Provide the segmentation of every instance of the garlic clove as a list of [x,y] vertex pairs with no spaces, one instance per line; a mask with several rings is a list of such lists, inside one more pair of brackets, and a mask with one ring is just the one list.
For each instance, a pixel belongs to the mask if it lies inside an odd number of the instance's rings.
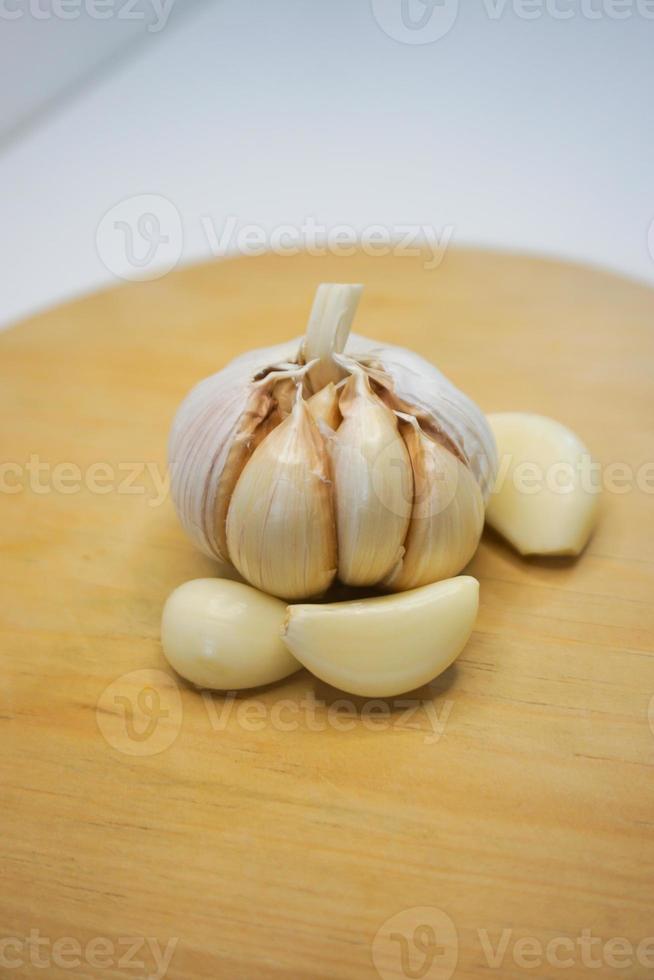
[[300,662],[322,680],[349,693],[369,697],[387,697],[410,691],[433,679],[450,665],[464,647],[472,631],[478,610],[479,583],[472,577],[462,576],[399,594],[332,604],[303,604],[290,606],[282,637],[289,649]]
[[503,536],[523,555],[575,556],[583,550],[596,523],[599,507],[599,488],[593,487],[590,480],[591,454],[578,436],[560,423],[548,417],[528,413],[508,412],[488,415],[488,420],[497,442],[500,462],[497,481],[488,503],[486,515],[488,523]]
[[[280,422],[282,417],[268,386],[256,386],[252,390],[230,447],[226,462],[216,489],[214,524],[215,548],[221,559],[227,555],[226,529],[226,517],[232,493],[238,479],[247,461],[257,447]],[[289,384],[295,389],[295,383],[289,380]],[[278,382],[275,388],[282,383]]]
[[297,386],[297,381],[292,377],[287,377],[281,379],[274,384],[272,391],[273,397],[276,404],[276,408],[279,421],[291,413],[295,401]]
[[342,418],[339,407],[339,393],[335,385],[331,382],[315,394],[309,398],[307,405],[314,419],[318,423],[322,423],[330,429],[334,431],[341,425]]
[[383,582],[384,586],[396,590],[410,589],[456,575],[471,559],[479,543],[484,523],[484,508],[481,490],[471,470],[450,450],[423,432],[415,419],[401,426],[412,464],[414,479],[414,502],[408,531],[405,541],[405,555]]
[[234,488],[227,515],[227,547],[229,559],[248,582],[267,593],[289,599],[318,595],[328,588],[337,572],[336,539],[329,458],[323,438],[303,399],[298,397],[290,415],[266,437],[247,462]]
[[481,489],[485,504],[492,488],[497,467],[497,455],[493,436],[485,416],[474,402],[454,385],[433,365],[413,351],[388,344],[376,347],[372,344],[362,348],[361,339],[353,333],[346,352],[354,356],[379,383],[388,390],[393,405],[415,417],[427,433],[434,435],[453,447],[455,454],[466,460]]
[[357,371],[345,385],[340,401],[343,420],[331,443],[334,474],[334,484],[338,541],[338,577],[343,583],[354,586],[376,585],[397,563],[403,554],[403,544],[409,523],[413,493],[413,479],[409,455],[398,430],[396,417],[372,392],[368,381],[363,372]]
[[285,603],[239,582],[214,578],[191,580],[177,588],[167,599],[162,616],[161,636],[164,654],[171,665],[182,677],[201,688],[231,690],[259,686],[277,681],[300,669],[301,665],[290,653],[280,638],[280,631],[286,612]]

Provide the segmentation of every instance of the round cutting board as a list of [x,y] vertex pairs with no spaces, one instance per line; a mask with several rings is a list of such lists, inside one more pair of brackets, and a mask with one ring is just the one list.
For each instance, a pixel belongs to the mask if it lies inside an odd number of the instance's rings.
[[[13,939],[3,954],[19,976],[35,975],[26,939],[35,928],[47,942],[36,951],[54,976],[70,976],[73,959],[84,976],[126,976],[128,955],[141,964],[128,975],[214,980],[221,978],[479,977],[495,963],[497,977],[519,977],[552,973],[552,956],[569,963],[569,976],[585,975],[583,930],[602,940],[590,946],[594,977],[614,976],[617,954],[623,978],[649,976],[654,890],[654,655],[653,290],[599,271],[526,257],[452,250],[437,270],[425,270],[422,257],[259,257],[186,268],[155,282],[125,285],[42,314],[0,335],[2,429],[0,783],[1,935]],[[401,698],[370,702],[345,696],[303,672],[273,687],[239,694],[200,695],[174,676],[162,656],[158,635],[162,603],[175,585],[216,570],[181,534],[165,485],[165,443],[173,411],[189,387],[243,351],[301,334],[319,281],[357,281],[366,284],[355,331],[414,349],[434,362],[487,411],[523,409],[554,416],[581,434],[611,479],[598,530],[579,560],[522,560],[489,531],[468,570],[481,581],[481,609],[473,636],[457,662],[431,685]],[[617,936],[633,944],[630,954],[603,945]]]

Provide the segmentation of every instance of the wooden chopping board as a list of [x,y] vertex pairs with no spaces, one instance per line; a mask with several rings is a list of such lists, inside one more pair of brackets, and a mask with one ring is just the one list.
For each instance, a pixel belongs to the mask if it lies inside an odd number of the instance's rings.
[[[36,950],[52,976],[135,977],[165,973],[169,978],[296,978],[614,976],[640,978],[654,975],[654,921],[654,495],[641,486],[604,495],[601,525],[580,560],[522,560],[488,531],[468,571],[481,581],[481,610],[474,634],[458,661],[429,687],[381,704],[344,696],[303,672],[277,686],[233,696],[196,694],[170,672],[159,646],[161,604],[176,585],[216,569],[185,540],[162,486],[167,432],[176,406],[191,385],[250,347],[272,344],[302,332],[319,281],[365,282],[355,330],[412,348],[433,361],[487,411],[522,409],[552,415],[578,431],[604,466],[619,462],[642,474],[653,453],[654,291],[597,270],[525,257],[453,250],[437,270],[426,271],[420,257],[260,257],[186,268],[153,283],[126,285],[44,313],[0,335],[3,490],[0,494],[1,572],[0,931],[8,976],[43,975],[25,941],[33,929],[46,941]],[[617,937],[628,939],[629,951],[604,944]]]

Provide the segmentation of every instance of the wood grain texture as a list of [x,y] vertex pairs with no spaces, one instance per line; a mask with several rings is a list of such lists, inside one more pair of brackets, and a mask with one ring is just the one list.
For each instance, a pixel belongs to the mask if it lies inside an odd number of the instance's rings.
[[[654,734],[647,718],[654,689],[654,496],[636,488],[604,496],[601,524],[581,560],[522,560],[489,532],[468,570],[481,581],[481,609],[475,633],[457,663],[431,685],[410,696],[419,707],[409,718],[403,697],[380,708],[338,706],[342,695],[303,672],[276,686],[238,696],[204,698],[172,677],[160,650],[161,605],[173,586],[214,569],[183,537],[168,499],[159,504],[152,473],[164,473],[166,433],[176,406],[190,386],[240,352],[301,333],[319,280],[364,282],[356,331],[413,348],[434,362],[487,411],[522,409],[552,415],[578,431],[604,465],[617,462],[636,468],[653,458],[654,292],[599,271],[523,257],[452,250],[438,269],[426,272],[419,257],[243,259],[182,270],[159,281],[117,288],[42,314],[0,336],[2,441],[4,491],[0,494],[1,574],[0,937],[71,937],[82,945],[100,935],[117,951],[72,970],[49,959],[49,972],[33,966],[24,947],[11,946],[9,976],[143,976],[156,970],[148,949],[140,951],[143,968],[119,966],[119,941],[131,936],[178,940],[167,976],[175,979],[406,977],[398,940],[372,940],[386,919],[408,908],[437,907],[451,918],[459,941],[455,978],[543,976],[654,977],[652,960],[616,970],[601,947],[592,946],[599,967],[587,966],[577,945],[570,968],[518,966],[513,955],[518,938],[624,937],[635,945],[654,933]],[[497,946],[503,930],[511,930],[501,967],[489,968],[481,936]],[[447,978],[452,949],[420,976]],[[407,942],[425,914],[408,913]],[[433,732],[434,711],[445,725],[440,738]]]

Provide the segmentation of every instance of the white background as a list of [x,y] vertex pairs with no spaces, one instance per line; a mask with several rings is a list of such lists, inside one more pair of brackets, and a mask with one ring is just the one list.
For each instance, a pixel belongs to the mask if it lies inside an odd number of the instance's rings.
[[[444,0],[434,8],[425,31],[401,29],[398,0],[240,0],[176,1],[169,21],[158,31],[148,0],[139,0],[140,20],[120,16],[125,0],[115,0],[111,19],[34,17],[27,0],[2,0],[1,8],[22,11],[13,21],[0,16],[0,62],[5,70],[0,107],[0,255],[1,266],[0,323],[5,324],[48,305],[130,275],[123,233],[115,230],[116,215],[130,223],[130,204],[103,218],[122,199],[155,194],[153,211],[169,241],[156,255],[156,268],[211,256],[210,226],[220,236],[228,219],[238,228],[253,223],[270,233],[282,223],[302,230],[308,218],[329,230],[342,223],[360,232],[374,223],[393,231],[406,224],[424,225],[451,236],[450,244],[477,244],[559,255],[605,266],[654,283],[654,259],[647,240],[654,213],[654,2],[647,0],[505,0]],[[431,43],[410,43],[439,28],[456,13],[451,29]],[[412,15],[431,14],[421,0],[410,0]],[[53,0],[38,0],[50,12]],[[240,247],[233,236],[227,250]]]

